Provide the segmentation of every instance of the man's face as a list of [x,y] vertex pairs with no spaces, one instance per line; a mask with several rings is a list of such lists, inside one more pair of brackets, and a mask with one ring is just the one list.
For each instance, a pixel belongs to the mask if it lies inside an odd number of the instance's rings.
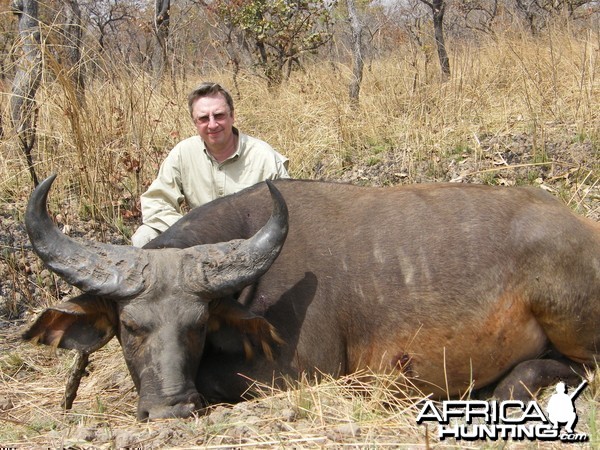
[[211,152],[218,152],[225,149],[232,142],[233,136],[234,113],[230,110],[224,97],[220,93],[208,96],[202,97],[196,100],[192,108],[192,118],[195,124],[199,134]]

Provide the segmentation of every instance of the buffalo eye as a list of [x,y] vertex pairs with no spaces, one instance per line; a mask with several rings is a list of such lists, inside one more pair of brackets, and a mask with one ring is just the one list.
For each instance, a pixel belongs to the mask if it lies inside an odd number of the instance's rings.
[[149,330],[147,327],[132,319],[127,317],[121,317],[121,323],[126,330],[131,334],[135,336],[143,336],[148,334]]

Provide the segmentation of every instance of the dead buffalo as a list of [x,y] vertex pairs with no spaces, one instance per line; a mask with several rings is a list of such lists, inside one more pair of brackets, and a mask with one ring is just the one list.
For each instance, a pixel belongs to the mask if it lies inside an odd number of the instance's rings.
[[253,379],[269,384],[282,378],[296,377],[303,371],[340,375],[362,370],[393,371],[409,376],[424,392],[440,396],[457,395],[498,382],[497,395],[507,396],[512,388],[517,396],[554,382],[556,377],[574,377],[573,368],[594,364],[600,354],[600,225],[576,215],[549,194],[534,188],[500,188],[477,185],[429,184],[390,188],[370,188],[314,181],[280,180],[271,185],[261,184],[195,209],[144,249],[76,241],[54,227],[45,207],[53,176],[34,190],[27,209],[26,225],[34,249],[50,269],[84,291],[83,295],[45,310],[25,334],[25,338],[55,346],[93,352],[117,335],[139,395],[138,418],[185,417],[207,403],[240,401]]

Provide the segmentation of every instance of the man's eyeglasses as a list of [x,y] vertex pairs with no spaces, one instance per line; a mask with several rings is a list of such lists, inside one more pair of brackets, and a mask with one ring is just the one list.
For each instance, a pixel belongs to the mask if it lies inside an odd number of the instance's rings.
[[194,122],[198,125],[204,125],[209,123],[210,121],[210,117],[212,117],[215,122],[220,122],[224,121],[228,117],[230,113],[228,112],[220,112],[218,113],[210,114],[201,116],[194,119]]

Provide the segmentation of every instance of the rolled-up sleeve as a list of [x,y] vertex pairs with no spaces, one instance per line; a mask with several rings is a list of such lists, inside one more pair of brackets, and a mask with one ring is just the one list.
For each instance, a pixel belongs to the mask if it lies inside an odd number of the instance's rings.
[[288,158],[274,151],[275,153],[276,162],[277,176],[279,178],[290,178],[290,176],[288,172],[289,160]]
[[163,232],[171,226],[182,217],[181,206],[184,200],[184,196],[182,192],[181,175],[179,168],[179,152],[176,146],[163,162],[159,170],[158,176],[152,183],[146,192],[141,195],[141,206],[143,223],[161,232]]

